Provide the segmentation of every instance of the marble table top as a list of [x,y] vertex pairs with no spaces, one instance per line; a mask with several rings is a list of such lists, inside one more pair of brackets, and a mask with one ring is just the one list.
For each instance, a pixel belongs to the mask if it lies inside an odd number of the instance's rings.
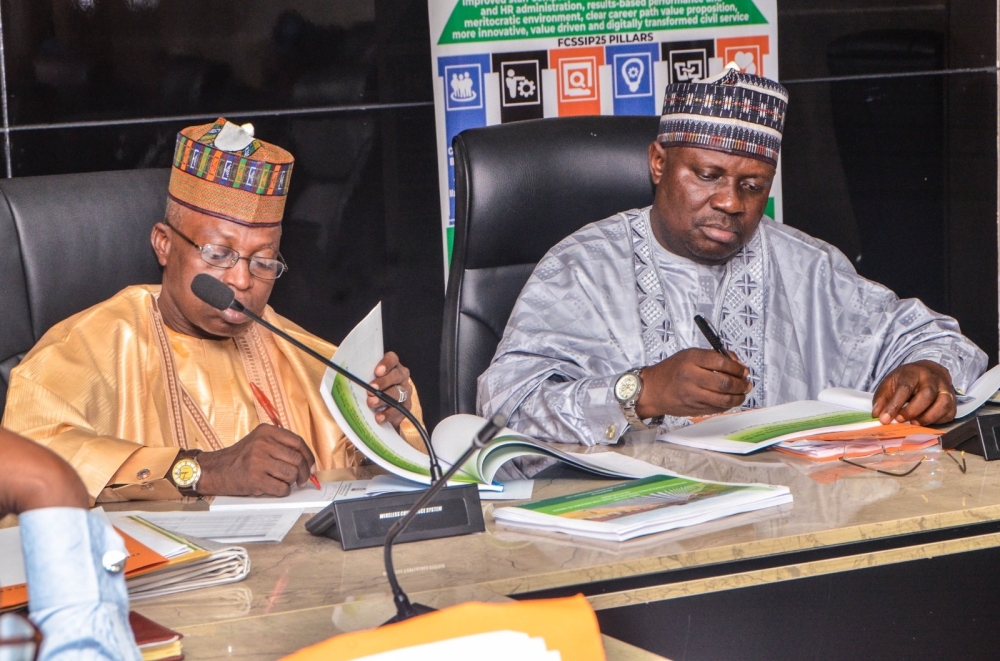
[[[925,454],[926,460],[908,477],[892,477],[835,462],[817,464],[771,451],[743,457],[689,449],[651,441],[633,440],[612,447],[590,448],[591,452],[616,450],[697,478],[738,482],[758,482],[789,485],[794,503],[618,544],[551,534],[527,533],[495,525],[492,509],[511,503],[485,502],[487,533],[396,545],[394,559],[401,584],[413,601],[441,607],[469,600],[501,601],[518,594],[804,550],[843,545],[905,534],[1000,520],[1000,462],[989,463],[967,454],[967,473],[962,473],[957,462],[936,448],[902,457],[900,465],[911,465]],[[135,609],[186,634],[189,658],[274,658],[337,633],[376,626],[394,614],[380,547],[344,552],[335,541],[310,536],[304,529],[304,515],[281,544],[247,544],[253,570],[245,582],[134,603]],[[596,481],[585,479],[538,479],[533,498],[538,499],[593,488]],[[630,596],[597,595],[590,600],[598,609],[629,603]],[[370,468],[327,472],[323,480],[370,477]],[[868,554],[844,562],[855,563],[908,559]],[[608,643],[616,659],[642,653]],[[977,544],[1000,545],[1000,535],[985,535]],[[150,503],[147,508],[178,508],[176,503]],[[138,509],[141,503],[116,504],[115,509]],[[888,459],[879,465],[898,471]],[[205,508],[204,501],[183,507]]]

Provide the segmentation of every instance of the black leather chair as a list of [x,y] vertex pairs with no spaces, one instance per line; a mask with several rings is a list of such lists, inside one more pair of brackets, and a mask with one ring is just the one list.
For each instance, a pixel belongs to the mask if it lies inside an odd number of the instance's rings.
[[10,371],[52,325],[109,297],[128,285],[158,283],[161,273],[149,242],[152,225],[164,216],[169,170],[156,169],[0,179],[0,368],[0,411],[5,403]]
[[477,379],[490,364],[516,299],[538,261],[561,239],[585,225],[627,209],[646,206],[652,203],[653,189],[649,176],[647,149],[656,136],[659,118],[650,116],[633,117],[595,116],[526,121],[464,131],[453,140],[456,183],[456,228],[443,325],[441,379],[443,415],[475,412]]

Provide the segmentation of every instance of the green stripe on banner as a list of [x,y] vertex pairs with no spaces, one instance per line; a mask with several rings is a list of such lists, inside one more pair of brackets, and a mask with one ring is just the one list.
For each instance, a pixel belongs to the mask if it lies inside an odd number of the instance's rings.
[[439,37],[439,45],[507,40],[627,33],[696,28],[725,28],[768,23],[752,0],[687,0],[665,3],[648,0],[633,0],[625,11],[597,11],[593,4],[609,5],[613,9],[617,3],[590,3],[577,0],[522,0],[505,2],[501,0],[459,0]]
[[454,228],[455,227],[451,226],[446,229],[447,251],[447,262],[450,267],[452,259],[453,248],[454,238]]
[[775,219],[775,197],[769,197],[765,208],[764,215],[772,219]]

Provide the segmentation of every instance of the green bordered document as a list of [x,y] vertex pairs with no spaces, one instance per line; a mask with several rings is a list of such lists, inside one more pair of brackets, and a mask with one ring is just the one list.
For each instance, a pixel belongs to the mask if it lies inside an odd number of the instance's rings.
[[[714,416],[687,427],[660,433],[657,439],[680,445],[735,454],[747,454],[781,442],[808,438],[812,434],[855,430],[880,425],[879,421],[871,416],[873,405],[873,393],[839,387],[831,387],[820,392],[816,400],[793,402],[770,407]],[[977,379],[966,392],[957,392],[956,418],[962,418],[971,414],[1000,390],[1000,366],[995,366]]]
[[[417,483],[428,484],[430,480],[429,460],[427,455],[412,446],[388,423],[376,423],[373,411],[366,405],[367,391],[328,368],[320,385],[321,394],[334,419],[352,442],[368,459],[392,474]],[[638,478],[656,474],[674,475],[664,468],[603,448],[595,448],[596,452],[565,452],[549,444],[525,436],[505,427],[492,442],[477,452],[455,475],[451,484],[477,484],[480,491],[503,491],[503,487],[495,478],[503,465],[519,457],[540,456],[552,458],[605,477]],[[346,336],[331,360],[369,382],[374,379],[374,369],[384,354],[381,308],[380,303]],[[445,470],[462,455],[486,421],[478,416],[461,414],[447,417],[432,431],[431,440],[439,460]]]
[[801,438],[805,435],[859,429],[880,425],[879,421],[871,416],[871,400],[869,395],[868,404],[836,403],[825,401],[799,401],[776,406],[714,416],[683,428],[662,432],[657,436],[658,440],[691,447],[736,454],[747,454],[787,440]]
[[758,484],[740,484],[705,481],[678,475],[657,475],[570,495],[514,507],[504,507],[494,510],[494,517],[498,523],[513,527],[533,529],[612,541],[625,541],[632,538],[686,527],[737,514],[790,503],[793,497],[787,487]]

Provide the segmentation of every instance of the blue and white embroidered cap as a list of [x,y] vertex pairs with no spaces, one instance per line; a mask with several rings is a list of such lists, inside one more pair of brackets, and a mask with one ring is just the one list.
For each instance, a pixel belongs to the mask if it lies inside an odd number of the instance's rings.
[[741,72],[736,63],[730,63],[719,75],[698,82],[669,84],[666,88],[658,138],[658,142],[665,146],[691,146],[720,151],[753,158],[775,165],[778,159],[788,100],[787,90],[777,82],[755,75]]

